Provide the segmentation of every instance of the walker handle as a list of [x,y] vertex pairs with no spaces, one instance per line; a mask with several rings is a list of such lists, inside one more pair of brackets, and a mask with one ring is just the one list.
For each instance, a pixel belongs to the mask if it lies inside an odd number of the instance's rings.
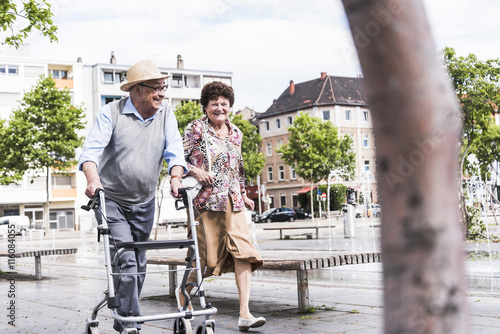
[[100,193],[105,191],[103,189],[97,188],[95,191],[93,198],[91,199],[90,200],[87,205],[82,205],[81,207],[83,210],[90,211],[90,209],[96,210],[99,209],[100,205]]

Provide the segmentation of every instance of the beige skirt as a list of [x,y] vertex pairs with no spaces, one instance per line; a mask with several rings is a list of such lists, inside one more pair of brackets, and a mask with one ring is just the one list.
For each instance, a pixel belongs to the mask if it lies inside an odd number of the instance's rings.
[[[237,212],[233,212],[231,202],[226,212],[199,210],[199,214],[195,211],[196,220],[200,223],[197,227],[197,236],[200,261],[202,276],[207,277],[214,275],[219,276],[224,273],[235,271],[234,258],[250,263],[253,271],[262,266],[263,261],[258,251],[250,240],[250,235],[244,211]],[[190,275],[189,281],[196,282],[196,273]]]

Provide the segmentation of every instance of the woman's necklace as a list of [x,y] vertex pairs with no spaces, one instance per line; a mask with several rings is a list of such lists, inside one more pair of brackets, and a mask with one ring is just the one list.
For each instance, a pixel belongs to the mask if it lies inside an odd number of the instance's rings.
[[223,126],[218,130],[213,126],[212,127],[216,133],[220,138],[225,138],[227,135],[228,134],[224,135],[220,132],[219,131],[220,129],[222,132],[223,128],[227,125],[223,124]]

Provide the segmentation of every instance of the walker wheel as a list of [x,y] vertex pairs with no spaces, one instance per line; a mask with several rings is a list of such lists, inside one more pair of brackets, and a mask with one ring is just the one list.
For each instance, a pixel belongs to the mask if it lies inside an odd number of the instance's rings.
[[192,328],[191,323],[190,321],[185,319],[186,318],[180,318],[175,320],[174,325],[173,333],[176,334],[192,334]]
[[212,327],[210,326],[199,326],[197,329],[196,334],[214,334],[214,331]]
[[86,334],[99,334],[99,331],[97,326],[91,327],[93,326],[89,326],[87,329]]
[[98,325],[97,321],[91,324],[92,323],[87,322],[86,324],[85,333],[83,334],[99,334]]

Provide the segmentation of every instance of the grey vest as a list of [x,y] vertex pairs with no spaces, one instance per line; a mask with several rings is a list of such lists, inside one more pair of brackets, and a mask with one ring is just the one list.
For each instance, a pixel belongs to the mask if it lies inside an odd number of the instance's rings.
[[133,114],[123,114],[123,110],[128,97],[110,103],[113,126],[113,132],[109,143],[104,150],[98,169],[99,176],[107,197],[115,202],[123,204],[142,204],[147,203],[153,199],[155,195],[162,164],[163,155],[165,148],[165,133],[167,113],[169,109],[165,108],[157,114],[154,119],[143,122]]

